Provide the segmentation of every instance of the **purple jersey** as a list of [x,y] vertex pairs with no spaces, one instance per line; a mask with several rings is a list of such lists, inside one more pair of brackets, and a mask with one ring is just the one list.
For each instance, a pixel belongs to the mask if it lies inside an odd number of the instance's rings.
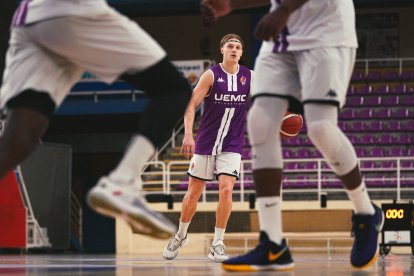
[[232,152],[241,154],[244,143],[244,127],[246,119],[248,99],[250,94],[251,80],[251,72],[248,68],[239,65],[238,73],[231,74],[224,71],[220,64],[210,68],[213,75],[213,84],[208,95],[204,100],[204,111],[201,120],[200,126],[196,140],[195,154],[206,155],[217,155],[223,152]]

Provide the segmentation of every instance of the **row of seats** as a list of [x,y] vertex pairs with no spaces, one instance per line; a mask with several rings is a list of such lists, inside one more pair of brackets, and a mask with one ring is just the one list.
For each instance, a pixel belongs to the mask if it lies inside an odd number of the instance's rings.
[[352,107],[371,106],[378,106],[382,105],[389,106],[414,106],[414,92],[413,94],[401,96],[355,96],[349,97],[346,101],[346,106]]
[[414,118],[414,108],[401,108],[373,107],[370,108],[345,108],[341,111],[340,115],[340,119],[346,120],[363,119],[395,119]]
[[[295,178],[285,177],[282,183],[282,189],[315,189],[318,187],[318,183],[316,179],[312,176],[300,175]],[[394,178],[383,176],[379,176],[372,179],[365,179],[365,183],[368,188],[393,188],[397,187],[397,180]],[[321,181],[321,185],[323,189],[330,188],[343,188],[343,184],[337,179],[323,176]],[[405,188],[414,188],[414,176],[402,176],[400,179],[400,187]],[[243,181],[244,186],[244,190],[254,190],[254,183],[252,178],[245,177]],[[173,190],[180,191],[186,191],[188,188],[188,180],[184,180],[181,184],[174,185]],[[218,190],[218,184],[209,182],[206,185],[206,190]],[[240,181],[237,181],[234,186],[234,190],[241,190],[241,185]]]
[[392,69],[390,70],[384,71],[376,70],[372,70],[366,74],[363,70],[355,70],[352,75],[351,77],[351,81],[354,82],[368,82],[391,81],[414,81],[414,70],[410,69],[404,70],[400,73],[397,69]]
[[362,84],[364,85],[358,84],[351,84],[348,89],[348,95],[357,95],[380,94],[403,94],[410,93],[414,92],[414,84],[409,85],[405,84],[387,85],[389,84]]
[[[405,156],[414,156],[414,148],[412,145],[408,146],[383,146],[377,145],[374,147],[368,147],[369,144],[364,145],[360,144],[355,146],[355,150],[358,157],[387,157],[394,156],[392,157]],[[295,159],[318,158],[323,158],[319,151],[312,147],[301,147],[299,148],[282,148],[282,155],[284,159]],[[247,160],[251,159],[251,151],[250,147],[243,150],[242,157],[243,160]]]

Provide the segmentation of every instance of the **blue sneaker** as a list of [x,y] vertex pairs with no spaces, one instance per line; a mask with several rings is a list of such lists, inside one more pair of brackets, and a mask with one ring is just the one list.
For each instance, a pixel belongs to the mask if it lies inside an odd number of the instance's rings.
[[260,243],[255,249],[243,255],[227,260],[222,263],[222,268],[228,271],[258,271],[267,270],[286,271],[294,269],[294,263],[284,238],[280,246],[270,240],[267,234],[263,230],[260,234]]
[[351,253],[351,263],[353,267],[362,269],[368,267],[374,263],[377,259],[379,255],[378,235],[382,228],[384,221],[384,216],[382,211],[377,205],[373,204],[375,211],[375,215],[364,215],[352,214],[352,233],[355,238]]

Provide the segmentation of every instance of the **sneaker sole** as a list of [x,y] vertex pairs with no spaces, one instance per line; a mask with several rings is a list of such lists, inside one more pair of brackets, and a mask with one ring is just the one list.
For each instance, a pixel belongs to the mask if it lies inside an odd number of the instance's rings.
[[168,239],[175,232],[173,231],[171,232],[163,228],[149,219],[145,215],[132,214],[126,213],[120,210],[119,208],[108,201],[100,197],[96,197],[91,194],[88,197],[88,203],[91,208],[102,215],[115,218],[119,217],[125,220],[129,224],[131,228],[133,233],[147,235],[159,239]]
[[[170,252],[166,249],[164,249],[163,256],[164,259],[167,260],[171,260],[175,259],[178,255],[178,252],[179,248],[186,246],[188,243],[188,237],[181,245],[177,250],[177,254],[176,255],[172,257],[166,256],[164,252],[167,252],[165,251]],[[168,245],[167,246],[168,248]]]
[[291,264],[281,265],[251,265],[243,264],[245,265],[240,265],[222,264],[222,268],[227,271],[251,272],[262,271],[290,271],[294,269],[294,263],[289,263]]
[[219,259],[214,257],[214,255],[210,252],[208,256],[209,259],[217,263],[221,263],[229,259],[230,258],[223,259]]

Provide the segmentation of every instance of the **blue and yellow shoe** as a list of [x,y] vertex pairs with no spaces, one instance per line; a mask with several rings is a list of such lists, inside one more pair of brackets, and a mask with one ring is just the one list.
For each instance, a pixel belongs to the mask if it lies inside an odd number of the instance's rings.
[[222,263],[222,268],[228,271],[261,271],[265,270],[286,271],[294,269],[294,264],[289,249],[286,244],[286,242],[283,238],[281,245],[278,245],[270,240],[267,234],[263,230],[260,234],[260,243],[255,249],[243,255],[227,260]]
[[355,237],[351,253],[351,263],[353,267],[363,269],[368,267],[374,263],[377,259],[379,255],[378,235],[382,228],[384,221],[384,216],[382,211],[377,205],[373,204],[375,211],[375,215],[363,215],[353,214],[352,219],[352,232],[354,237]]

